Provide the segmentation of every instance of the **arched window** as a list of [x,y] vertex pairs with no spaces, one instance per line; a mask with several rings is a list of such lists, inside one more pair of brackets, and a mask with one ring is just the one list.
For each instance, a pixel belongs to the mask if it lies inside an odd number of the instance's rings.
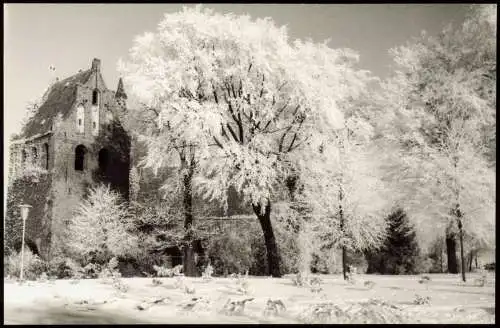
[[101,172],[105,173],[107,170],[109,163],[109,151],[105,148],[104,148],[99,151],[98,158],[99,168]]
[[99,99],[99,91],[96,89],[95,89],[92,94],[92,105],[98,105]]
[[21,152],[21,163],[24,165],[26,163],[27,157],[27,152],[23,149]]
[[44,143],[43,148],[44,157],[45,161],[45,169],[49,170],[49,147],[48,143]]
[[38,152],[36,147],[32,147],[32,164],[35,165],[36,165],[38,157]]
[[84,169],[85,156],[86,150],[85,146],[81,145],[78,145],[75,150],[75,162],[74,166],[75,170],[79,171],[83,171]]

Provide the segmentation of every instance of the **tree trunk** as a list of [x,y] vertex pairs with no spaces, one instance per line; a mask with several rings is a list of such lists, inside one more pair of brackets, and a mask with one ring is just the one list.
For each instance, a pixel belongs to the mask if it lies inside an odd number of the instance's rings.
[[259,220],[261,227],[263,231],[267,254],[268,268],[268,274],[272,275],[272,277],[281,277],[282,275],[280,269],[279,257],[278,250],[270,218],[271,209],[271,205],[269,200],[268,200],[263,213],[261,211],[261,205],[253,205],[253,209]]
[[463,235],[462,223],[460,219],[458,219],[459,234],[460,242],[460,248],[461,264],[462,278],[463,282],[466,282],[466,272],[465,274],[466,266],[464,254]]
[[184,260],[183,265],[183,271],[186,277],[187,276],[192,277],[196,277],[197,275],[195,261],[195,256],[194,249],[191,243],[183,248],[183,256]]
[[473,258],[473,251],[470,251],[469,259],[468,262],[469,272],[472,272]]
[[344,280],[347,280],[348,278],[348,269],[347,265],[348,261],[347,256],[347,251],[345,246],[343,246],[342,249],[342,264],[343,276]]
[[[343,237],[345,237],[344,216],[343,207],[342,209],[343,192],[342,188],[340,188],[339,197],[339,204],[340,202],[339,208],[340,228],[342,236]],[[348,280],[348,263],[346,246],[342,244],[342,268],[343,276],[344,280]]]
[[444,272],[443,259],[443,249],[441,249],[440,252],[440,273],[443,273]]
[[452,233],[447,233],[446,238],[447,263],[448,265],[448,273],[452,273],[454,274],[458,273],[458,269],[456,251],[456,244],[455,235]]
[[475,256],[475,268],[478,269],[478,255],[476,251]]
[[193,245],[193,237],[190,230],[193,222],[193,207],[192,184],[192,180],[194,172],[194,163],[192,162],[188,164],[184,159],[184,165],[189,165],[188,172],[184,175],[183,180],[184,193],[183,194],[184,218],[184,228],[186,232],[185,238],[184,253],[183,269],[185,276],[191,277],[195,277],[197,275],[195,261]]

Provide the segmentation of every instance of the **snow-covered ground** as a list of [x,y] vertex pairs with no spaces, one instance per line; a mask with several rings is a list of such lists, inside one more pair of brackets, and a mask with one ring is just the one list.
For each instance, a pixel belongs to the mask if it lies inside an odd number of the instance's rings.
[[[121,280],[130,287],[127,292],[118,292],[113,286],[94,279],[82,280],[75,284],[68,280],[59,280],[51,282],[27,282],[21,285],[16,282],[4,280],[4,324],[65,324],[190,323],[302,323],[305,311],[313,304],[331,302],[342,309],[376,298],[395,306],[390,308],[408,323],[495,323],[495,276],[490,273],[485,287],[474,286],[474,280],[479,274],[468,274],[468,283],[460,283],[459,275],[430,275],[431,281],[427,283],[419,283],[419,276],[397,276],[357,275],[357,282],[352,285],[344,282],[339,275],[321,275],[323,290],[314,293],[310,288],[293,286],[290,277],[279,278],[249,277],[249,294],[243,296],[237,289],[237,280],[229,278],[214,278],[210,281],[205,281],[201,278],[184,278],[185,285],[194,290],[194,294],[186,293],[185,289],[176,287],[177,278],[160,278],[163,284],[154,286],[151,278],[129,278]],[[227,313],[223,309],[228,300],[241,300],[250,298],[241,314]],[[276,314],[265,314],[266,305],[269,298],[281,300],[287,309]],[[413,304],[417,294],[430,299],[430,304],[420,305]],[[338,322],[339,318],[334,315],[326,322],[333,323]],[[374,286],[370,288],[365,285],[366,280],[374,281]],[[192,308],[193,298],[198,298],[198,304]]]

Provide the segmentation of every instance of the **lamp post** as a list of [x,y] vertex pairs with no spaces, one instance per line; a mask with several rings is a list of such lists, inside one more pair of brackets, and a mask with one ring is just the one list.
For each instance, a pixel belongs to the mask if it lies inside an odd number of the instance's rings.
[[23,204],[18,206],[21,208],[21,216],[23,221],[22,238],[21,258],[21,263],[20,278],[21,282],[23,280],[23,276],[24,256],[24,250],[25,230],[25,226],[29,211],[32,206],[31,206],[27,204]]

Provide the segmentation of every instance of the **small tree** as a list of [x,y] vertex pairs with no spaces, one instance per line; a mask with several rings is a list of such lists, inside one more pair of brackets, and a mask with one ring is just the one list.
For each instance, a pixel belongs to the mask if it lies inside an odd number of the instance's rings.
[[405,212],[399,208],[389,215],[386,219],[388,223],[387,230],[387,237],[383,246],[379,252],[370,251],[367,256],[369,266],[367,272],[372,273],[376,272],[384,274],[402,274],[415,273],[420,250],[418,244],[415,231],[410,222]]
[[342,268],[344,279],[348,279],[348,252],[356,252],[376,249],[382,245],[386,230],[386,222],[384,218],[391,202],[391,192],[387,184],[382,181],[380,154],[382,150],[372,141],[373,129],[370,120],[373,114],[370,107],[365,103],[356,100],[352,104],[343,106],[344,114],[344,129],[333,131],[331,139],[326,141],[320,146],[318,155],[309,159],[303,170],[304,195],[312,210],[314,219],[313,224],[317,233],[317,238],[322,248],[340,248],[342,252]]
[[133,226],[128,217],[126,207],[120,203],[120,198],[119,194],[111,190],[109,186],[100,185],[89,190],[88,197],[81,202],[75,214],[70,223],[67,242],[70,249],[74,253],[87,263],[94,262],[105,263],[114,256],[120,256],[133,255],[137,247],[137,238],[130,233]]

